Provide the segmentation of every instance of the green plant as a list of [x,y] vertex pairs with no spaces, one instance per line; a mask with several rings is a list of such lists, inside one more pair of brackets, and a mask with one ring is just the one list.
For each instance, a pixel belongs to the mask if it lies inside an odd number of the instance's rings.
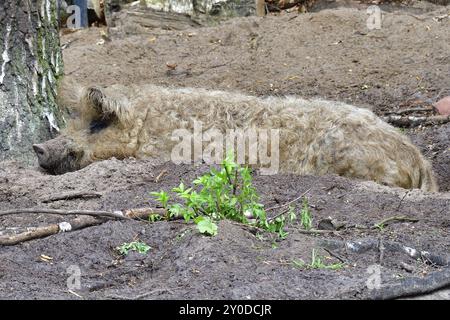
[[152,222],[160,221],[163,218],[158,214],[150,214],[148,217],[149,221]]
[[216,224],[212,222],[210,218],[208,217],[203,216],[199,216],[193,221],[196,223],[200,233],[208,235],[213,236],[217,235],[217,232],[218,228]]
[[296,208],[295,206],[291,205],[290,204],[288,213],[289,219],[289,221],[292,222],[296,220],[297,219],[297,215],[295,210]]
[[116,248],[120,254],[125,255],[126,255],[131,251],[135,251],[142,254],[145,254],[152,248],[143,242],[134,241],[129,243],[124,243],[120,246]]
[[297,260],[292,260],[292,263],[295,267],[303,269],[325,269],[338,270],[343,268],[344,264],[343,263],[325,264],[322,260],[322,259],[318,254],[317,256],[316,252],[314,248],[312,251],[311,263],[310,264],[306,264],[305,262]]
[[251,172],[249,168],[237,165],[233,160],[233,155],[229,154],[223,162],[219,170],[213,169],[208,173],[196,179],[192,182],[193,186],[188,188],[182,183],[177,187],[171,190],[184,202],[180,203],[168,204],[170,200],[168,194],[164,191],[151,193],[162,205],[167,211],[169,217],[178,216],[182,216],[187,222],[193,220],[202,234],[213,235],[217,234],[217,226],[214,222],[223,219],[228,219],[247,224],[252,224],[259,228],[278,233],[280,237],[284,237],[288,234],[284,231],[285,221],[285,216],[278,217],[272,221],[268,221],[263,205],[259,202],[259,197],[252,183]]
[[385,228],[385,224],[381,223],[376,224],[375,225],[374,224],[375,228],[379,229],[379,231],[383,231]]
[[309,230],[312,228],[312,217],[311,212],[309,206],[308,198],[306,196],[303,200],[302,207],[300,214],[301,218],[301,224],[304,229]]

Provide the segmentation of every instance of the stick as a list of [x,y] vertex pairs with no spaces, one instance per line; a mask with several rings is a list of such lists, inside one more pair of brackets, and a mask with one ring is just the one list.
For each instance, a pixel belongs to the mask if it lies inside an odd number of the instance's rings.
[[35,228],[35,229],[18,234],[5,236],[0,236],[0,245],[10,246],[18,244],[22,242],[45,237],[56,234],[60,232],[77,230],[85,227],[90,226],[96,225],[102,223],[103,221],[90,216],[82,216],[72,220],[71,222],[66,222],[58,224],[54,224],[47,226]]
[[426,117],[421,117],[411,116],[403,117],[399,115],[390,115],[382,118],[387,122],[400,127],[413,127],[421,125],[446,124],[444,123],[450,122],[450,116],[443,115],[439,115]]
[[333,257],[337,259],[342,263],[348,264],[346,263],[348,263],[348,261],[339,255],[333,252],[333,251],[326,248],[323,248],[325,251]]
[[[138,219],[147,218],[151,215],[159,215],[163,217],[167,216],[167,210],[162,208],[137,208],[133,209],[129,209],[124,211],[124,215],[128,218],[133,219]],[[183,217],[173,217],[174,220],[176,220]]]
[[161,288],[162,289],[158,289],[148,292],[132,297],[128,297],[119,295],[109,295],[105,297],[112,299],[129,300],[137,300],[145,298],[153,294],[161,292],[168,292],[169,294],[173,294],[173,292],[171,289]]
[[[148,218],[149,215],[154,214],[165,216],[167,211],[164,209],[141,208],[125,210],[123,213],[120,211],[112,212],[102,211],[68,210],[42,209],[24,209],[12,210],[0,212],[0,216],[4,215],[24,213],[43,213],[67,215],[75,214],[80,216],[70,221],[37,228],[17,234],[12,235],[0,236],[0,245],[14,245],[23,242],[39,238],[42,238],[62,232],[68,232],[103,223],[106,220],[98,219],[98,217],[111,217],[121,219],[137,219]],[[173,217],[174,220],[182,217]]]
[[433,111],[433,108],[427,107],[412,107],[414,108],[410,108],[397,111],[388,112],[385,114],[394,114],[399,115],[409,113],[418,112],[422,112]]
[[408,192],[407,190],[401,199],[397,208],[396,211],[399,211],[400,207],[401,207],[402,203],[405,198],[410,192],[410,190],[408,190]]
[[155,179],[155,183],[159,183],[160,179],[167,173],[167,171],[165,168],[164,171],[163,169]]
[[267,219],[268,222],[270,222],[274,220],[280,216],[286,214],[288,211],[289,213],[289,208],[287,209],[285,209],[279,213],[274,216]]
[[130,217],[126,216],[120,211],[111,212],[109,211],[104,211],[82,210],[66,210],[58,209],[36,208],[29,209],[17,209],[2,211],[0,211],[0,216],[3,216],[17,214],[46,214],[69,215],[86,215],[98,217],[109,217],[119,219],[130,219]]
[[405,217],[407,216],[395,216],[391,217],[384,219],[378,223],[374,224],[373,229],[382,227],[389,223],[396,222],[418,222],[419,220],[420,219]]
[[86,192],[80,191],[82,192],[71,192],[59,194],[47,197],[48,198],[43,198],[41,201],[44,203],[46,203],[61,200],[67,200],[79,198],[98,198],[102,196],[102,194],[97,192]]
[[299,196],[296,198],[282,205],[277,206],[269,208],[265,210],[266,212],[269,211],[276,209],[278,209],[286,206],[292,204],[292,203],[297,201],[308,193],[312,188],[309,188]]

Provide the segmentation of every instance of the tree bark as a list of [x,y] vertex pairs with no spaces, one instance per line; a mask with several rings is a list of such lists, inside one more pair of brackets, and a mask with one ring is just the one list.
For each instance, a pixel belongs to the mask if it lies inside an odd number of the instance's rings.
[[34,161],[34,155],[32,151],[32,144],[50,138],[57,132],[64,121],[63,115],[56,103],[56,91],[58,80],[63,74],[63,68],[58,31],[56,0],[1,0],[0,5],[0,161],[8,159],[15,159],[28,163]]

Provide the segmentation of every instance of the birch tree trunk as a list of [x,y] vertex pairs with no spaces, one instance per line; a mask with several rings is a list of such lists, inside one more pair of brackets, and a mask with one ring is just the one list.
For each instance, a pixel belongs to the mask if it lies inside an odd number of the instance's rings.
[[59,130],[59,126],[63,124],[63,116],[56,104],[56,90],[58,79],[63,75],[62,58],[59,41],[56,0],[0,0],[0,161],[8,159],[15,159],[28,163],[34,160],[32,149],[32,144],[49,138]]

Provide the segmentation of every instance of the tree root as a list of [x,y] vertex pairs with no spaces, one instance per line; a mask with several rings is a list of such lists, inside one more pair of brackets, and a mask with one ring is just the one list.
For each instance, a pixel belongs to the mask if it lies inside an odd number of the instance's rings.
[[335,240],[320,240],[319,245],[328,250],[335,250],[344,249],[356,253],[363,253],[372,250],[380,252],[380,264],[386,252],[407,254],[406,255],[416,260],[419,259],[430,265],[437,266],[444,266],[443,270],[430,273],[426,276],[422,278],[416,277],[409,277],[390,285],[385,285],[378,289],[370,290],[368,298],[382,300],[421,295],[429,293],[450,286],[450,258],[434,254],[427,251],[421,251],[405,245],[395,242],[381,242],[376,239],[366,239],[359,241],[347,241],[347,242]]
[[414,277],[409,277],[395,284],[380,288],[380,289],[371,291],[370,299],[383,300],[394,299],[398,298],[416,296],[431,293],[440,289],[450,286],[450,268],[448,267],[444,269],[445,270],[433,272],[422,278]]
[[[397,242],[387,241],[383,241],[383,247],[384,255],[386,252],[403,253],[415,260],[420,259],[429,265],[438,266],[448,266],[450,262],[448,257],[445,257],[428,252],[423,250],[421,251]],[[359,241],[343,241],[324,239],[325,240],[320,240],[319,245],[330,250],[335,250],[344,249],[356,253],[364,253],[370,250],[380,251],[380,243],[378,239],[366,239]]]

